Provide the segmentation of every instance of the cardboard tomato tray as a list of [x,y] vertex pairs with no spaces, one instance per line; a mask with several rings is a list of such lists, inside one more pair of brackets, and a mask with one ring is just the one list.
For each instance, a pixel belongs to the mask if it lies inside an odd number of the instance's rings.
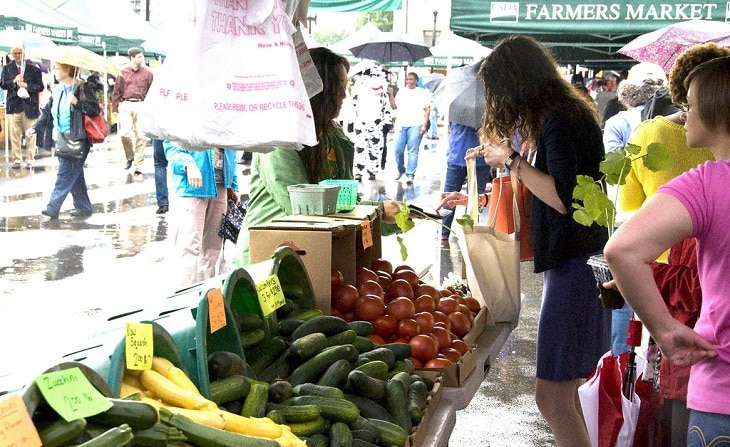
[[467,377],[475,370],[477,361],[477,345],[470,345],[469,350],[461,357],[459,361],[445,368],[416,368],[416,374],[420,374],[425,371],[437,373],[440,372],[443,374],[442,385],[446,387],[458,387],[466,381]]
[[418,425],[414,427],[408,439],[407,447],[418,447],[423,446],[424,439],[429,430],[429,427],[434,414],[441,401],[443,393],[443,373],[432,370],[419,370],[415,373],[422,377],[427,378],[433,381],[434,385],[430,393],[423,411],[423,416],[421,421]]
[[472,328],[466,336],[464,336],[463,341],[467,343],[470,346],[475,345],[478,338],[485,330],[488,319],[488,310],[486,307],[482,307],[478,314],[475,316]]

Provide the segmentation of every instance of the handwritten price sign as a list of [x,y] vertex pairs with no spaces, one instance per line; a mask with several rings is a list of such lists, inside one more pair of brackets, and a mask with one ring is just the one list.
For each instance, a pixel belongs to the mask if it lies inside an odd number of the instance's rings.
[[13,394],[0,400],[0,446],[33,447],[41,447],[41,441],[22,398],[17,394]]
[[151,324],[147,323],[138,323],[128,322],[126,325],[125,348],[126,369],[137,370],[147,370],[151,369],[154,350],[153,341],[153,329]]
[[78,367],[50,372],[37,377],[35,382],[44,397],[49,404],[62,418],[68,422],[81,418],[93,416],[107,410],[112,407],[112,403],[103,396],[89,381]]
[[371,225],[369,219],[364,219],[361,224],[362,231],[362,237],[363,249],[369,248],[373,246],[373,239]]
[[226,316],[223,296],[220,287],[209,291],[207,295],[210,332],[211,334],[226,326]]
[[270,314],[285,304],[285,299],[278,276],[272,275],[256,284],[256,288],[259,299],[260,306],[262,310],[263,315],[266,316]]

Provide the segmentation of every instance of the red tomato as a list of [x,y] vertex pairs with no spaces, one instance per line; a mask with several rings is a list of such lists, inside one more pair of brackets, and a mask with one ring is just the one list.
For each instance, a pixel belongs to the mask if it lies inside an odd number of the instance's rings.
[[357,288],[359,296],[370,295],[374,295],[384,298],[384,294],[383,289],[379,282],[370,280],[366,280],[357,284]]
[[373,333],[373,334],[368,335],[367,338],[371,340],[374,343],[378,345],[383,345],[387,343],[385,339],[378,335]]
[[406,318],[411,318],[415,313],[415,306],[413,302],[409,299],[405,297],[398,297],[393,299],[387,304],[386,311],[387,314],[392,316],[399,321]]
[[460,352],[453,348],[448,347],[446,348],[441,348],[439,351],[439,355],[442,355],[447,359],[455,363],[459,360],[462,354]]
[[467,344],[463,340],[457,339],[453,339],[451,343],[451,347],[455,349],[461,353],[462,355],[466,353],[469,349]]
[[331,272],[331,289],[333,290],[338,287],[344,284],[344,278],[342,273],[338,270],[332,267]]
[[438,301],[437,306],[437,310],[442,312],[448,315],[454,312],[458,311],[458,302],[456,299],[449,297],[445,297]]
[[420,334],[420,328],[418,324],[415,320],[408,318],[399,321],[397,331],[396,330],[397,335],[406,338],[410,339]]
[[454,363],[449,360],[445,358],[436,358],[427,362],[424,366],[426,368],[445,368],[452,365]]
[[436,309],[436,301],[431,295],[425,294],[417,297],[414,301],[416,312],[426,312],[433,313]]
[[413,319],[417,321],[419,325],[421,334],[431,333],[434,327],[435,322],[433,314],[426,312],[420,312],[413,315]]
[[377,272],[378,270],[383,271],[391,275],[393,271],[393,267],[391,262],[385,259],[381,258],[375,258],[371,263],[370,267],[372,270]]
[[398,326],[398,321],[391,315],[383,315],[372,322],[373,326],[373,332],[387,340],[395,334]]
[[409,342],[412,350],[412,356],[423,362],[427,362],[437,356],[438,352],[438,348],[434,339],[427,335],[420,334],[411,338]]
[[438,326],[435,326],[431,332],[436,338],[440,349],[451,347],[451,336],[450,332],[446,329]]
[[456,334],[459,338],[463,338],[469,332],[471,328],[471,324],[466,316],[461,312],[456,311],[448,315],[452,325],[452,332]]
[[355,309],[357,317],[363,320],[372,322],[385,313],[385,305],[382,299],[375,295],[366,295],[358,298]]
[[402,279],[406,280],[411,286],[414,289],[419,286],[418,281],[419,279],[417,274],[411,270],[402,269],[404,270],[397,271],[393,273],[393,280]]
[[423,368],[423,363],[419,360],[413,357],[410,357],[410,359],[413,364],[415,368]]
[[438,301],[441,297],[439,291],[433,286],[429,284],[419,284],[414,291],[415,292],[415,296],[428,295],[434,298],[434,301]]
[[386,294],[390,300],[399,297],[405,297],[411,300],[414,300],[413,288],[406,280],[402,279],[398,279],[394,276],[389,286]]
[[464,298],[465,301],[467,306],[475,315],[478,314],[481,309],[481,305],[477,299],[471,296],[469,296]]
[[376,273],[366,267],[358,266],[356,269],[356,285],[358,285],[362,282],[369,280],[378,281],[378,277]]
[[473,326],[474,317],[470,309],[465,305],[460,303],[459,308],[459,312],[463,313],[468,319],[471,326],[472,324]]
[[447,330],[451,331],[451,323],[449,319],[448,320],[448,315],[438,310],[434,312],[435,323],[439,323],[440,322],[445,324]]
[[358,290],[353,285],[343,284],[332,291],[331,306],[338,309],[343,314],[354,310],[356,302],[359,296]]

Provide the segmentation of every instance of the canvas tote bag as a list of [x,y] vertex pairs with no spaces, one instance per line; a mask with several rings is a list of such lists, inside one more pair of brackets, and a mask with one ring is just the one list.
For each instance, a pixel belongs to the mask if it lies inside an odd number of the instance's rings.
[[[502,323],[510,323],[512,329],[517,327],[521,306],[520,281],[520,252],[519,235],[520,221],[517,203],[513,203],[513,215],[515,232],[508,234],[495,229],[495,219],[479,222],[478,202],[479,203],[476,173],[476,161],[467,159],[467,177],[469,196],[467,212],[474,222],[474,228],[458,225],[454,226],[466,271],[467,283],[473,296],[489,310],[489,324]],[[515,201],[514,195],[510,197],[503,193],[490,198],[490,206],[499,206],[500,201],[507,200]]]

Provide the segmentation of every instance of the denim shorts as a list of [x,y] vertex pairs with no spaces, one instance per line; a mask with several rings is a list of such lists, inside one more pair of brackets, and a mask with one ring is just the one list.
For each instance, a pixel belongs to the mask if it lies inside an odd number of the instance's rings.
[[695,410],[691,410],[690,414],[687,441],[687,447],[704,447],[708,446],[719,447],[726,447],[730,446],[730,415],[724,414],[703,412]]

